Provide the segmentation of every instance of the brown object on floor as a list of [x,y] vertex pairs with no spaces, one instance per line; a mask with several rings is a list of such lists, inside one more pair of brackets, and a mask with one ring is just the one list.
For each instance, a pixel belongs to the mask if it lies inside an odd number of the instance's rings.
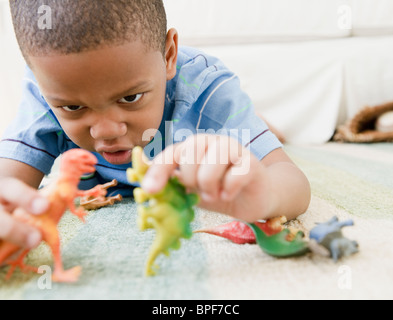
[[[122,200],[122,197],[119,193],[118,195],[111,197],[98,198],[86,197],[80,199],[80,206],[87,210],[94,210],[107,206],[112,205],[116,202]],[[98,185],[97,187],[101,187],[102,189],[106,190],[117,185],[118,181],[115,179],[112,181],[102,185]]]
[[367,143],[376,142],[393,142],[393,132],[382,132],[376,130],[376,123],[379,117],[385,113],[393,110],[393,102],[392,102],[381,105],[372,107],[367,106],[361,110],[349,121],[344,125],[340,126],[333,138],[334,141],[343,142]]

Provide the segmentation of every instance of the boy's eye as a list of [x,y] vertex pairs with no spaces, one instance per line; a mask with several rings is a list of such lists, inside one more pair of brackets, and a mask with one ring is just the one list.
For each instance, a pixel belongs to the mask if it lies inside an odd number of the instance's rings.
[[66,111],[71,112],[79,111],[80,110],[84,108],[83,106],[69,105],[71,106],[62,106],[61,108]]
[[120,102],[118,103],[123,103],[128,104],[135,103],[140,100],[143,96],[143,94],[134,94],[136,95],[132,95],[124,97],[118,101]]

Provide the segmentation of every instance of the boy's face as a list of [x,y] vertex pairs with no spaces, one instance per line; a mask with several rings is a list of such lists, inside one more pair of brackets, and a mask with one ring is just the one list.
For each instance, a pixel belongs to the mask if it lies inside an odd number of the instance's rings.
[[80,147],[87,150],[100,153],[108,162],[116,165],[129,163],[131,159],[131,150],[136,146],[145,146],[151,141],[142,141],[143,133],[149,129],[158,129],[161,123],[164,109],[166,88],[166,81],[172,79],[176,70],[177,42],[176,38],[176,53],[172,53],[174,61],[168,61],[170,54],[167,53],[164,59],[162,52],[149,50],[140,41],[114,47],[103,47],[93,51],[67,55],[54,55],[43,57],[29,57],[33,70],[43,95],[55,114],[63,129],[70,139]]

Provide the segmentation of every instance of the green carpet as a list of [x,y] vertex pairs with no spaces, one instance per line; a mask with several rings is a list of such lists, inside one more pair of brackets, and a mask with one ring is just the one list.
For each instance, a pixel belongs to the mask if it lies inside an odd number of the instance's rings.
[[[340,220],[353,219],[356,226],[342,230],[347,237],[359,241],[360,253],[335,263],[327,258],[310,254],[299,258],[277,259],[266,255],[255,245],[236,245],[224,239],[205,234],[196,234],[189,240],[183,240],[180,250],[171,252],[170,258],[161,255],[157,261],[160,266],[157,276],[146,278],[143,273],[148,252],[154,237],[154,231],[140,232],[136,225],[136,204],[129,199],[113,206],[90,212],[85,225],[68,212],[60,223],[63,259],[67,269],[80,264],[82,271],[81,279],[75,284],[52,283],[50,289],[41,289],[39,285],[41,275],[16,272],[10,281],[3,280],[8,268],[0,268],[0,299],[147,299],[186,299],[190,300],[213,299],[393,299],[393,242],[391,234],[393,227],[393,144],[356,145],[331,143],[321,146],[285,146],[285,150],[307,175],[312,187],[313,197],[308,211],[288,224],[303,230],[307,236],[316,223],[326,221],[336,214]],[[192,226],[194,230],[204,227],[221,224],[231,219],[225,216],[198,209]],[[36,266],[47,265],[52,266],[52,257],[46,245],[42,244],[28,256],[28,262]]]

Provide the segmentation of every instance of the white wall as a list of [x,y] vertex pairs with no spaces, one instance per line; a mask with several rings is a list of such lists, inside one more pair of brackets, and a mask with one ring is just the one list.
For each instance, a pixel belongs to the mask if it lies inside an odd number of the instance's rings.
[[20,52],[16,41],[9,11],[8,0],[0,0],[0,113],[0,135],[2,135],[9,122],[11,121],[16,114],[20,99],[21,91],[21,82],[23,77],[24,67],[24,61]]
[[[176,27],[179,31],[181,44],[195,45],[218,57],[239,75],[243,87],[250,95],[256,106],[273,125],[285,133],[288,141],[320,143],[326,141],[333,134],[335,127],[354,115],[361,107],[393,101],[393,19],[393,0],[245,0],[241,2],[237,0],[164,0],[168,16],[169,27]],[[11,22],[7,0],[0,0],[0,136],[15,114],[20,100],[21,84],[24,68],[24,62],[16,42]],[[342,7],[351,9],[352,18],[350,28],[342,28],[339,23],[342,16]],[[352,37],[376,34],[380,37]]]

